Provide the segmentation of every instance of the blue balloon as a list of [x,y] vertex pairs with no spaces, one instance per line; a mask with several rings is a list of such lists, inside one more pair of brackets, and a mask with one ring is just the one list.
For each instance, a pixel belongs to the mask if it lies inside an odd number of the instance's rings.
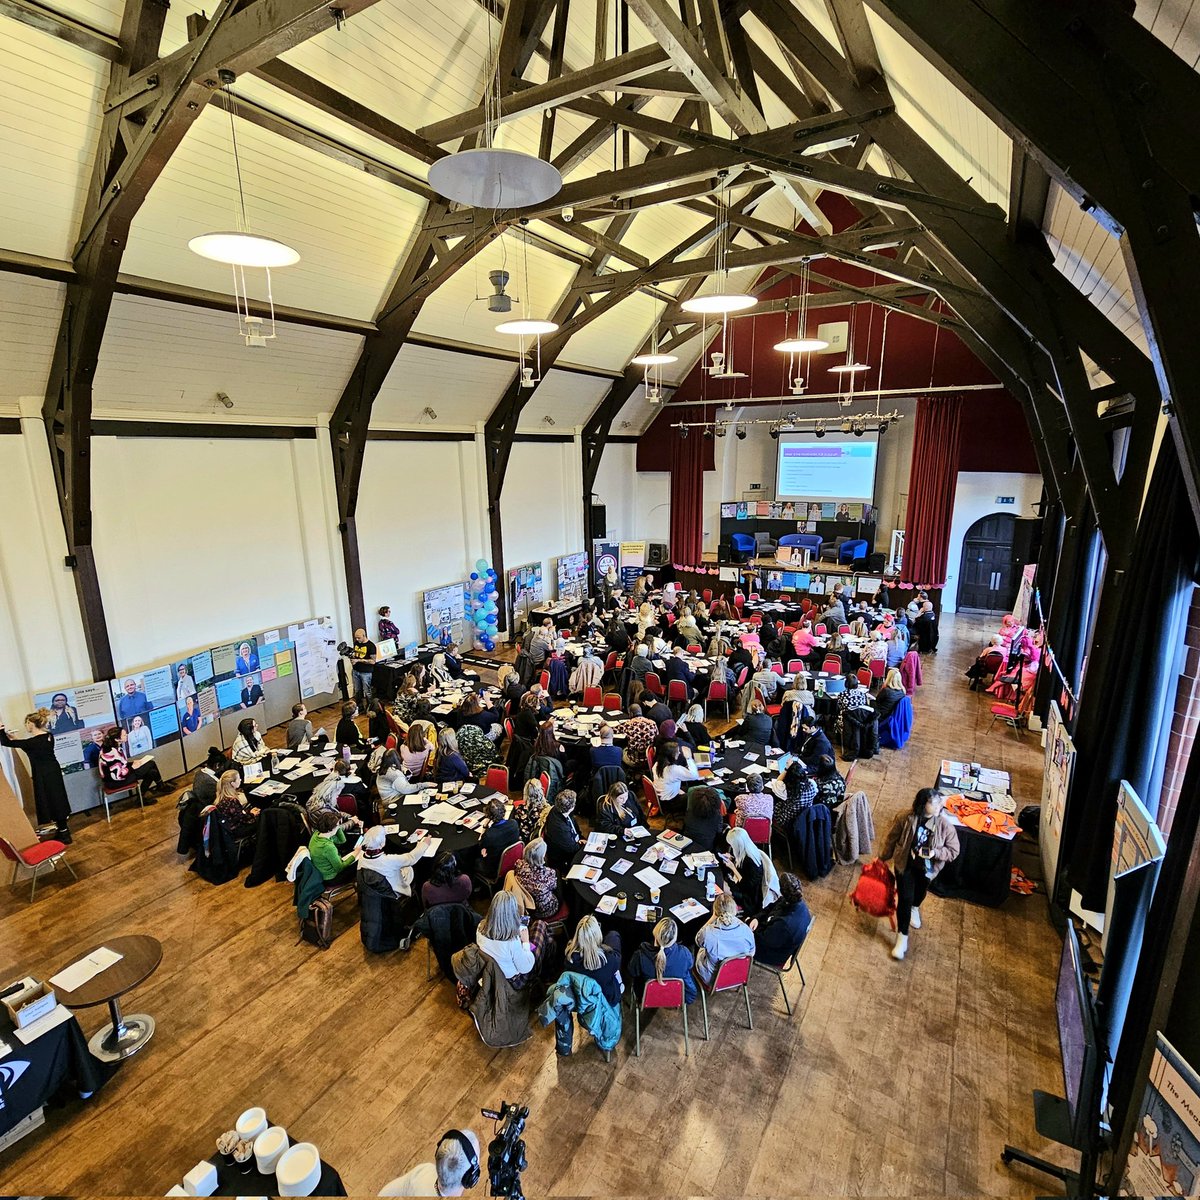
[[478,580],[480,576],[477,572],[472,572],[470,575],[470,580],[474,581]]
[[493,625],[497,623],[498,618],[497,614],[493,612],[486,615],[486,620],[489,625]]

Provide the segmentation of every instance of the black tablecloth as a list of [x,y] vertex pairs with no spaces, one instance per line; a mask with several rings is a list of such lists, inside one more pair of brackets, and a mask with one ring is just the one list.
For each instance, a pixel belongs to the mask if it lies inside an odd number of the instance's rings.
[[72,1016],[28,1045],[22,1043],[6,1020],[0,1026],[0,1037],[13,1048],[0,1059],[0,1134],[5,1133],[39,1108],[58,1097],[87,1097],[100,1089],[120,1064],[105,1064],[93,1056],[76,1018]]
[[[400,833],[388,835],[388,851],[396,853],[405,853],[413,849],[414,844],[408,837],[419,828],[425,828],[431,836],[442,838],[442,843],[434,857],[422,860],[418,865],[432,864],[442,853],[451,852],[460,855],[475,849],[481,840],[481,833],[458,825],[424,825],[421,818],[428,804],[443,801],[453,804],[461,804],[461,800],[454,795],[432,797],[425,805],[404,804],[402,798],[384,807],[382,822],[386,825],[399,825]],[[491,794],[478,786],[472,798]],[[473,813],[482,812],[482,805],[474,805],[466,811]]]
[[931,889],[936,895],[946,898],[957,898],[992,907],[1003,905],[1010,893],[1013,841],[977,831],[963,826],[956,826],[960,852],[954,861],[945,865],[931,884]]
[[[278,1196],[277,1178],[274,1172],[267,1174],[260,1173],[252,1158],[250,1171],[243,1173],[238,1164],[227,1165],[223,1155],[214,1155],[207,1159],[217,1167],[218,1183],[214,1196]],[[322,1159],[321,1179],[312,1195],[342,1197],[348,1195],[338,1172]]]

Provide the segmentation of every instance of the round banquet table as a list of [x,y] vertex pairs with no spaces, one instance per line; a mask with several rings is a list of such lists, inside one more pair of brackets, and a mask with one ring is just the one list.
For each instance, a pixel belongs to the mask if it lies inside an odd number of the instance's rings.
[[[411,835],[419,828],[424,828],[430,836],[443,839],[441,845],[433,858],[421,860],[420,867],[427,862],[433,864],[443,853],[452,852],[459,856],[474,851],[481,841],[482,829],[474,830],[458,825],[437,824],[423,825],[422,817],[429,805],[443,801],[460,806],[463,800],[476,800],[484,790],[478,787],[472,796],[461,798],[452,794],[430,794],[427,802],[421,805],[403,803],[403,797],[385,806],[381,815],[383,825],[399,825],[399,833],[387,835],[387,850],[393,853],[407,853],[414,845]],[[476,803],[467,808],[468,813],[482,813],[482,803]]]
[[[642,855],[657,839],[655,834],[650,833],[642,838],[628,840],[622,837],[609,837],[607,851],[594,856],[605,860],[604,876],[615,881],[617,886],[606,894],[615,895],[624,891],[627,898],[626,910],[596,916],[604,929],[614,928],[621,932],[624,948],[631,954],[638,942],[648,936],[655,920],[637,920],[637,905],[651,903],[649,886],[636,876],[636,872],[651,864],[642,861]],[[662,916],[672,916],[679,924],[681,929],[698,927],[710,914],[711,902],[706,899],[705,883],[694,875],[685,874],[685,866],[680,856],[674,875],[663,871],[659,862],[653,868],[666,876],[668,881],[662,888],[658,907]],[[583,909],[592,912],[601,898],[589,885],[580,879],[570,879],[571,883]],[[682,921],[669,910],[686,898],[691,898],[703,905],[704,911],[688,921]],[[632,859],[633,864],[624,875],[614,875],[610,868],[620,859]],[[571,865],[581,864],[588,852],[581,849]],[[692,853],[693,846],[683,848],[683,854]],[[718,886],[723,886],[723,876],[718,874]]]
[[94,1056],[105,1062],[115,1062],[133,1055],[152,1038],[155,1030],[154,1018],[145,1014],[125,1016],[121,1011],[120,998],[146,980],[157,968],[162,958],[162,947],[158,940],[148,935],[127,935],[106,940],[70,960],[74,963],[102,948],[121,954],[122,958],[72,991],[57,989],[58,1002],[71,1009],[86,1008],[108,1003],[112,1022],[93,1035],[89,1042],[89,1049]]

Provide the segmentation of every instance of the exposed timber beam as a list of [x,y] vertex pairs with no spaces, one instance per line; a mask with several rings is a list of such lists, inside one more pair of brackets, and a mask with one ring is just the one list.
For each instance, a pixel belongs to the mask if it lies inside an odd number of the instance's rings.
[[0,0],[0,16],[8,17],[80,48],[112,62],[117,61],[120,55],[120,44],[118,39],[85,23],[34,0]]

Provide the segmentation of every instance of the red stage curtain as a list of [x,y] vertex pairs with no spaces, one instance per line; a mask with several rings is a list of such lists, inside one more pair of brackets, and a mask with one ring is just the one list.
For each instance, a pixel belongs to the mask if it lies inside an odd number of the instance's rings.
[[959,441],[962,397],[939,396],[918,398],[901,579],[918,587],[941,588],[945,583],[953,507],[959,467]]
[[691,429],[687,438],[680,438],[677,430],[671,430],[670,453],[670,548],[671,562],[697,565],[701,560],[703,537],[703,482],[705,441],[699,429]]

